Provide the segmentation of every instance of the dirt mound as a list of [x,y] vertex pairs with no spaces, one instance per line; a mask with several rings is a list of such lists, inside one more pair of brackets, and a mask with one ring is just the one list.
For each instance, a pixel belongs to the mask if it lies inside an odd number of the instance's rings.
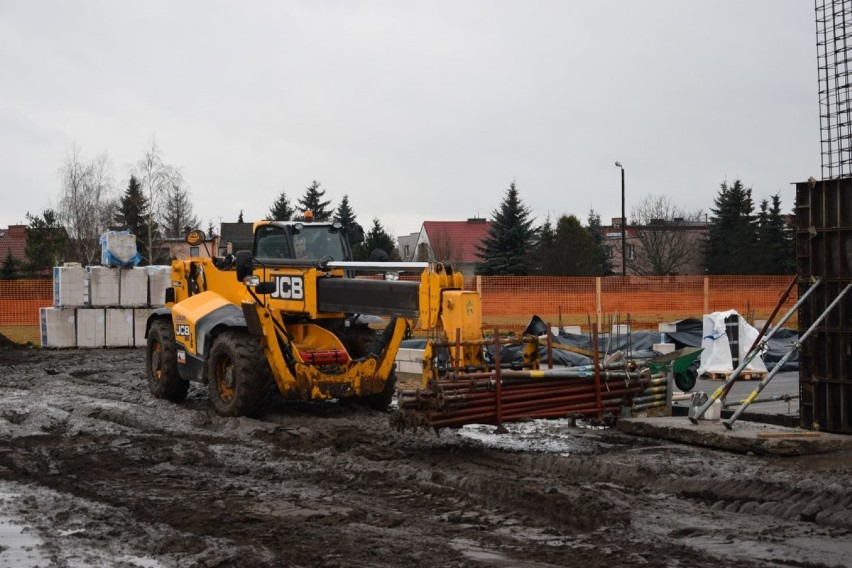
[[0,350],[5,349],[18,349],[23,348],[23,346],[11,340],[1,333],[0,334]]

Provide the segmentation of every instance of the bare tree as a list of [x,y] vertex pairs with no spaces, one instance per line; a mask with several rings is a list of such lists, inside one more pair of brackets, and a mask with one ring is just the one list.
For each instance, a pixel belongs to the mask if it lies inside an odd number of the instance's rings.
[[141,185],[142,191],[148,200],[149,207],[146,222],[148,231],[147,238],[147,249],[152,258],[153,263],[156,259],[156,251],[161,250],[162,238],[160,233],[158,219],[163,218],[166,206],[167,197],[172,188],[183,186],[182,176],[179,170],[165,162],[157,145],[156,140],[152,137],[150,145],[145,151],[143,158],[137,162],[133,173]]
[[59,171],[62,186],[60,195],[58,211],[60,221],[68,235],[74,255],[84,266],[94,264],[100,256],[99,238],[108,228],[116,206],[110,160],[106,154],[101,154],[91,162],[85,162],[81,156],[79,147],[74,143]]
[[165,197],[163,210],[162,223],[163,229],[166,237],[174,238],[183,237],[187,228],[194,229],[200,225],[198,219],[194,214],[188,188],[182,185],[182,181],[179,177],[172,185]]
[[675,205],[669,197],[652,195],[644,198],[630,211],[637,241],[634,258],[628,260],[628,265],[632,272],[641,275],[661,275],[676,274],[696,261],[701,249],[700,234],[695,228],[701,218],[701,210],[687,212]]
[[459,243],[454,242],[447,231],[439,229],[429,236],[430,245],[432,256],[431,260],[447,263],[454,265],[460,263],[462,259],[462,251]]

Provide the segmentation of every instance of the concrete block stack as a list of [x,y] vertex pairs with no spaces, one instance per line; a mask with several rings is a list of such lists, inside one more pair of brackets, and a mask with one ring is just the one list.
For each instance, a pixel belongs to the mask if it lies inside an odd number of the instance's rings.
[[95,266],[84,268],[77,263],[54,268],[54,308],[41,308],[41,346],[51,348],[139,347],[146,345],[144,336],[146,320],[153,310],[164,306],[166,289],[170,286],[170,266],[135,267]]

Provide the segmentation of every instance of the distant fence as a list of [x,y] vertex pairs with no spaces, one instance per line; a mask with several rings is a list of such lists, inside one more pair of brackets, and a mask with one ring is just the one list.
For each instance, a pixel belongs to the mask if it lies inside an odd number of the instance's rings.
[[[631,323],[634,329],[656,329],[659,323],[691,318],[701,318],[703,314],[734,309],[751,322],[768,318],[790,281],[791,276],[706,276],[641,277],[637,276],[596,278],[566,277],[480,277],[467,278],[466,286],[481,293],[484,328],[521,331],[535,314],[552,325],[581,326],[587,331],[589,322],[600,321],[605,330],[610,323]],[[39,308],[53,305],[53,289],[51,280],[0,280],[0,333],[15,342],[39,342]],[[797,301],[795,289],[779,313],[784,314]],[[794,328],[799,324],[795,314],[787,325]]]
[[[688,318],[701,318],[703,314],[734,309],[751,322],[767,319],[790,282],[792,276],[685,276],[643,277],[637,276],[597,278],[593,277],[477,277],[471,281],[481,293],[484,326],[490,328],[522,330],[534,313],[553,326],[582,326],[586,331],[590,322],[600,321],[603,330],[611,323],[631,323],[634,329],[656,329],[659,323],[676,321]],[[782,308],[781,316],[795,304],[797,298],[795,288]],[[789,327],[797,327],[797,315],[788,322]]]

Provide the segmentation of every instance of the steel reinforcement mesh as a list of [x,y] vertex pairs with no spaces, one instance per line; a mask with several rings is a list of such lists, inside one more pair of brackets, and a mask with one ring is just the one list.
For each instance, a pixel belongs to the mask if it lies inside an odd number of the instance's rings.
[[[583,277],[470,277],[465,279],[466,288],[479,290],[482,297],[483,327],[488,330],[521,331],[535,314],[554,326],[581,326],[584,332],[589,330],[588,324],[600,318],[602,330],[613,324],[631,324],[634,329],[656,329],[659,323],[672,322],[688,318],[701,318],[704,313],[734,309],[752,322],[768,318],[790,280],[791,276],[712,276],[642,277],[630,276],[605,278]],[[39,342],[39,308],[53,305],[53,282],[47,280],[0,281],[0,333],[16,342]],[[779,313],[784,314],[796,301],[795,291]],[[798,318],[794,315],[787,325],[796,328]]]

